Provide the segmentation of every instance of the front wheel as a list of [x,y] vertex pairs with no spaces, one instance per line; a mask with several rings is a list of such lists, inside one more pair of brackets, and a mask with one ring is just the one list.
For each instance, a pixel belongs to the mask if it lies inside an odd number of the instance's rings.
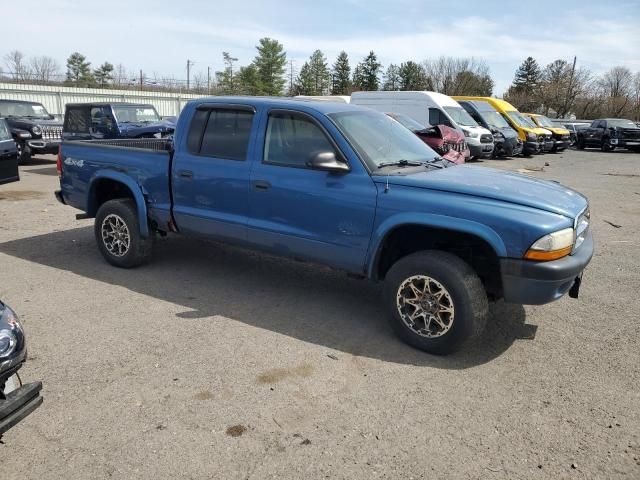
[[105,259],[112,265],[123,268],[132,268],[146,262],[150,258],[153,242],[152,234],[147,238],[141,238],[136,205],[132,199],[114,199],[106,202],[99,207],[95,220],[94,233],[99,249]]
[[601,146],[601,150],[604,152],[608,152],[613,150],[616,148],[610,143],[610,139],[606,138],[602,140]]
[[32,156],[31,150],[29,146],[27,146],[25,142],[17,141],[16,145],[18,160],[19,164],[24,164],[30,161]]
[[469,265],[457,256],[442,251],[423,251],[406,256],[394,264],[388,272],[385,282],[385,301],[390,311],[392,328],[405,342],[428,353],[444,355],[459,349],[466,341],[480,334],[484,328],[488,314],[488,301],[481,280]]

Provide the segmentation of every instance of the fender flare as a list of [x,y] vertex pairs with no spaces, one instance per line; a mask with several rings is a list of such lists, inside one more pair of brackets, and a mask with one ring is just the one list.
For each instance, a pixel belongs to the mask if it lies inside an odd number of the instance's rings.
[[381,248],[389,234],[397,228],[410,225],[444,229],[476,236],[487,242],[495,252],[498,257],[507,257],[507,249],[501,237],[492,229],[486,225],[476,222],[464,219],[442,215],[427,213],[407,213],[398,214],[388,218],[378,226],[372,234],[371,247],[367,256],[367,276],[371,279],[377,279],[377,270]]
[[136,205],[139,224],[139,231],[142,238],[147,238],[149,235],[148,216],[144,190],[129,176],[121,172],[110,170],[99,170],[92,177],[89,185],[88,202],[86,211],[92,218],[98,210],[94,200],[94,189],[98,182],[105,179],[112,180],[120,183],[127,187],[131,192]]

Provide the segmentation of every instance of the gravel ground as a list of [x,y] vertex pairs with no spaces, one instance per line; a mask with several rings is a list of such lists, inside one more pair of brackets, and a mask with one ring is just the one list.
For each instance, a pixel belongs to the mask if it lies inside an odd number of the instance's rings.
[[0,297],[17,311],[26,325],[31,357],[21,372],[24,381],[43,380],[45,404],[6,436],[0,448],[2,479],[327,478],[462,478],[479,479],[640,478],[640,338],[637,313],[640,308],[640,154],[567,151],[533,158],[482,162],[487,166],[516,170],[526,168],[536,177],[558,180],[585,193],[590,199],[597,252],[585,275],[580,300],[565,298],[544,307],[493,304],[487,333],[466,351],[441,359],[409,348],[393,336],[381,307],[379,287],[326,269],[242,251],[231,247],[173,237],[159,241],[152,264],[127,272],[104,263],[94,243],[91,220],[75,221],[73,209],[58,204],[52,194],[58,183],[52,159],[39,159],[22,168],[22,182],[0,186]]

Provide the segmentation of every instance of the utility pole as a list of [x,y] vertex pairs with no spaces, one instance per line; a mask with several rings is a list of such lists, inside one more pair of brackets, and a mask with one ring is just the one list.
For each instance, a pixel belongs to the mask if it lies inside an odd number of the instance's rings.
[[140,89],[142,92],[143,88],[143,72],[141,68],[139,73],[140,75],[139,79],[140,85]]
[[188,59],[187,60],[187,84],[186,88],[188,92],[190,88],[190,69],[194,62]]
[[211,71],[210,73],[211,68],[209,65],[207,68],[207,95],[209,95],[211,94],[210,90],[211,78]]

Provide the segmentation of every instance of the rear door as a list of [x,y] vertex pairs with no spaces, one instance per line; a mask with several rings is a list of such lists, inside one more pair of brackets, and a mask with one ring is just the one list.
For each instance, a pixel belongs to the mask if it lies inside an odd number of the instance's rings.
[[246,241],[248,202],[248,189],[250,165],[254,146],[255,112],[253,107],[241,105],[203,104],[196,110],[189,127],[185,145],[177,150],[172,165],[173,212],[178,228],[182,232],[236,242]]
[[248,239],[254,246],[277,254],[314,261],[355,272],[362,271],[373,226],[377,191],[370,176],[361,163],[350,165],[351,171],[339,174],[311,169],[306,164],[315,153],[333,151],[338,159],[345,157],[322,124],[308,113],[273,108],[268,114],[259,136],[261,140],[251,177],[249,195],[250,207]]
[[19,180],[18,161],[16,146],[14,141],[10,133],[7,125],[5,119],[0,119],[0,184],[12,182]]

